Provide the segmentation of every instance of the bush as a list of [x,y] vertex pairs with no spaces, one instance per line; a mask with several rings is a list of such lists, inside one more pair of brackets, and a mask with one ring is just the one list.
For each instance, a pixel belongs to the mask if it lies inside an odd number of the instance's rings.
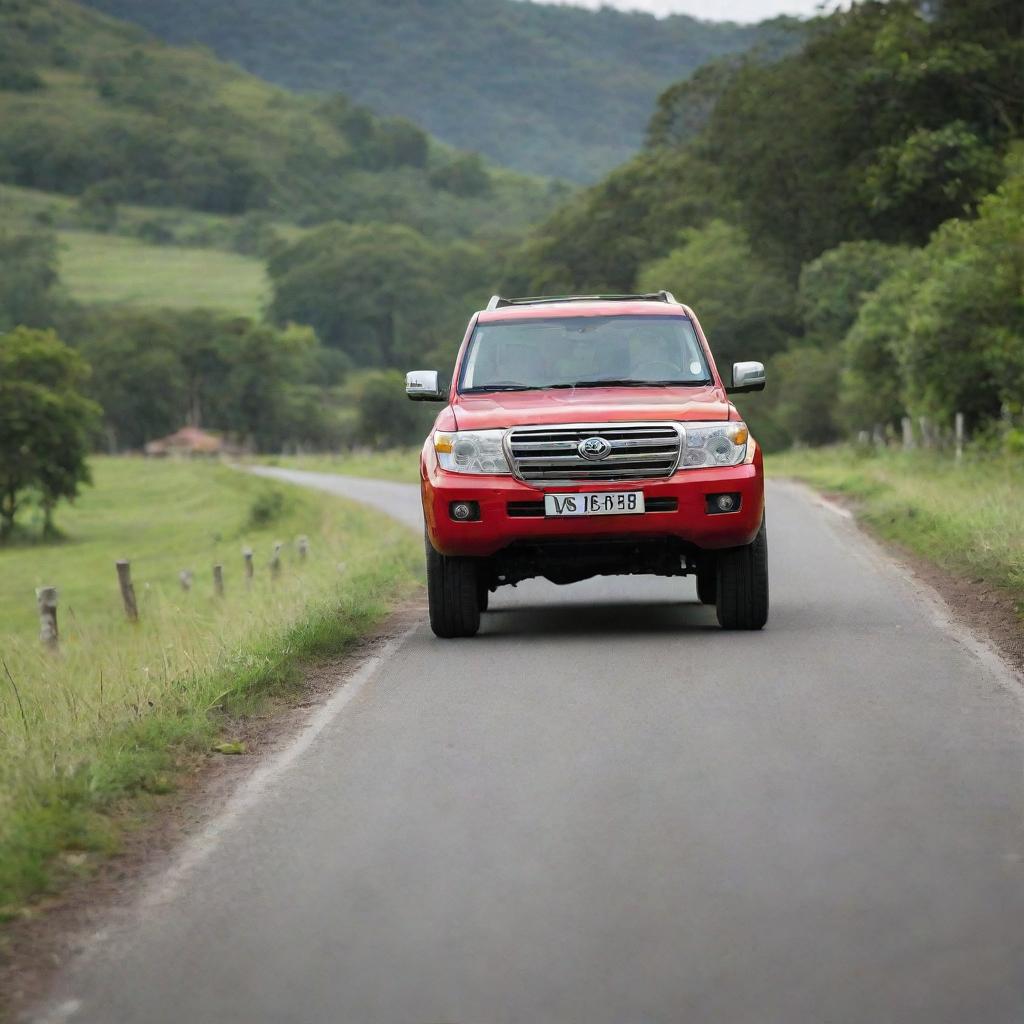
[[436,406],[409,402],[404,391],[404,377],[399,371],[374,373],[366,377],[358,403],[356,438],[358,442],[382,449],[404,446],[420,442],[427,432],[436,413]]
[[276,521],[282,517],[286,509],[286,499],[284,493],[277,489],[269,488],[260,492],[253,500],[250,505],[248,517],[248,528],[255,529],[266,526]]
[[430,182],[435,188],[448,191],[464,197],[484,196],[491,191],[491,181],[490,176],[479,155],[475,153],[468,153],[455,158],[449,163],[433,171],[430,175]]

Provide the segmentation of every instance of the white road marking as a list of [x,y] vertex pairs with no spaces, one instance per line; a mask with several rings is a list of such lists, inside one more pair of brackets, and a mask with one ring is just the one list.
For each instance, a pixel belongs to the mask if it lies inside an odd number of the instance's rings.
[[213,852],[222,838],[263,796],[277,778],[288,770],[310,747],[319,735],[369,683],[378,671],[400,648],[418,627],[414,625],[398,637],[388,641],[380,651],[365,660],[348,676],[338,681],[338,689],[314,715],[302,731],[287,747],[273,755],[240,785],[221,812],[196,836],[190,840],[177,860],[144,895],[139,905],[144,910],[158,907],[171,901],[192,872]]
[[44,1016],[36,1018],[35,1024],[64,1024],[75,1016],[80,1010],[82,1005],[80,1001],[75,999],[69,999],[62,1002],[50,1009]]
[[[229,798],[226,804],[197,835],[188,840],[174,862],[149,884],[133,907],[133,915],[141,915],[160,908],[173,901],[189,878],[216,849],[220,842],[268,791],[276,779],[289,770],[310,747],[316,739],[363,690],[418,627],[414,626],[387,642],[379,652],[367,658],[349,674],[338,681],[336,690],[323,706],[314,713],[302,731],[283,749],[272,755],[243,782]],[[107,950],[107,940],[115,941],[116,928],[104,927],[93,932],[78,944],[81,950],[75,961],[85,965],[93,956]],[[63,1024],[76,1016],[84,1004],[71,997],[43,1011],[44,1015],[34,1018],[35,1024]]]

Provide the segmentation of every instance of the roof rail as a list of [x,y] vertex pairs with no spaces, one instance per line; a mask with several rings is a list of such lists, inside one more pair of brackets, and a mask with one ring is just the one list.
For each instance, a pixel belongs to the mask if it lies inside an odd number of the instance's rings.
[[492,296],[487,306],[487,310],[491,311],[502,307],[517,305],[530,305],[567,302],[604,301],[657,301],[675,304],[676,300],[670,292],[662,290],[654,293],[624,294],[607,294],[542,296],[507,298],[497,295]]

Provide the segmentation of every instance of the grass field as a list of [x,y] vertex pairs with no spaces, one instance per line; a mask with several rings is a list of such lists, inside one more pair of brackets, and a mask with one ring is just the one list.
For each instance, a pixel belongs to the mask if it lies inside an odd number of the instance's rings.
[[[420,578],[422,553],[412,533],[348,503],[256,479],[218,465],[100,458],[94,464],[96,485],[57,517],[67,539],[52,545],[27,544],[0,552],[0,914],[15,912],[29,897],[58,883],[66,873],[87,870],[96,857],[116,846],[125,815],[174,784],[176,767],[230,734],[235,716],[252,711],[269,695],[286,691],[303,657],[342,650]],[[38,642],[33,589],[41,584],[59,587],[60,651],[45,653]],[[137,626],[124,620],[113,561],[130,557],[140,613]],[[243,581],[242,545],[255,549],[256,576],[251,590]],[[227,596],[219,600],[213,593],[211,567],[216,561],[224,564]],[[273,543],[285,541],[282,573],[273,580],[268,569]],[[300,533],[310,537],[311,557],[300,563],[293,541]],[[196,573],[191,592],[182,591],[177,574],[187,567]]]
[[77,231],[60,231],[59,236],[61,248],[60,273],[73,298],[87,303],[188,309],[201,306],[259,319],[269,294],[269,285],[263,264],[259,260],[214,249],[147,244],[137,239],[117,235]]
[[863,453],[847,447],[789,452],[767,458],[768,474],[798,478],[824,491],[846,495],[853,499],[858,517],[880,535],[954,572],[998,586],[1011,594],[1024,615],[1024,467],[1020,459],[969,457],[958,466],[950,456],[918,452]]
[[418,484],[419,478],[419,447],[378,452],[349,452],[338,454],[327,454],[266,457],[260,460],[263,464],[317,472],[332,473]]

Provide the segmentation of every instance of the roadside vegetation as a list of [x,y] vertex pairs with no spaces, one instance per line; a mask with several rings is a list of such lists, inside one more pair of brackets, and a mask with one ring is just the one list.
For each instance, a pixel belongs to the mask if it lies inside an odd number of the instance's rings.
[[724,372],[734,360],[756,359],[769,363],[768,390],[738,403],[768,449],[825,444],[864,432],[900,437],[904,416],[933,437],[950,431],[959,412],[971,437],[1024,408],[1024,7],[1010,0],[866,1],[808,23],[804,48],[775,62],[742,57],[713,63],[663,93],[650,124],[646,149],[594,187],[575,196],[530,236],[519,263],[518,292],[670,290],[697,310]]
[[[93,467],[95,482],[60,518],[61,541],[48,543],[27,535],[0,556],[0,914],[15,914],[28,898],[91,866],[95,858],[117,848],[119,835],[145,811],[148,799],[175,787],[177,773],[218,744],[237,740],[238,719],[294,688],[304,658],[338,653],[370,627],[398,597],[416,585],[423,557],[409,531],[357,506],[285,486],[276,486],[216,464],[97,458]],[[53,653],[39,643],[34,588],[58,586],[59,649]],[[121,605],[114,562],[129,557],[140,619],[128,622]],[[255,574],[250,588],[244,584],[242,546],[254,549]],[[272,576],[269,564],[275,542],[284,542],[280,575]],[[212,565],[224,566],[225,595],[213,592]],[[301,562],[295,545],[298,535],[309,537],[309,555]],[[190,590],[183,590],[178,574],[186,568],[194,573]]]
[[804,449],[770,456],[765,464],[770,475],[791,477],[808,483],[820,490],[849,498],[858,518],[879,535],[959,575],[999,587],[1012,597],[1020,614],[1024,614],[1024,464],[1019,457],[967,452],[963,461],[956,463],[948,453],[875,451],[848,446],[837,446],[817,449]]

